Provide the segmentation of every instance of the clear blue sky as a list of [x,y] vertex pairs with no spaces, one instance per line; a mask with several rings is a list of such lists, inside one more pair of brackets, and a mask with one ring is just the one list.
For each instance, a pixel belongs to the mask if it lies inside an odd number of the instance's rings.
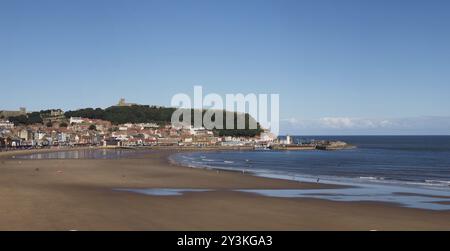
[[334,1],[282,1],[249,0],[239,1],[157,1],[79,0],[44,1],[0,0],[0,78],[1,98],[0,109],[16,109],[22,105],[31,110],[51,108],[75,109],[85,107],[108,107],[122,97],[132,102],[146,104],[169,105],[172,95],[179,92],[193,93],[193,85],[203,85],[204,92],[229,93],[280,93],[282,132],[314,134],[450,134],[450,1],[379,1]]

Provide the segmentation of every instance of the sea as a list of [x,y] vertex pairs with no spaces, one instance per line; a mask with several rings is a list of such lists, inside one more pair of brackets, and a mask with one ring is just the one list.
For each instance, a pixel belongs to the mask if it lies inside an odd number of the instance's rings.
[[245,190],[263,195],[282,197],[309,197],[342,201],[362,201],[393,202],[410,207],[441,210],[450,210],[450,136],[293,136],[294,142],[307,142],[313,140],[335,140],[344,141],[357,147],[350,149],[329,151],[311,150],[272,150],[238,151],[197,152],[176,154],[171,157],[173,161],[186,166],[197,168],[231,170],[266,177],[294,180],[301,182],[315,182],[350,186],[353,188],[341,189],[272,190]]
[[313,137],[295,136],[293,141],[324,140],[340,140],[356,146],[356,148],[330,151],[308,150],[302,151],[296,150],[288,151],[284,150],[236,151],[197,153],[182,153],[174,158],[181,163],[193,167],[217,168],[222,169],[245,171],[261,174],[270,174],[307,177],[312,179],[349,180],[355,179],[361,182],[371,182],[397,184],[407,184],[411,185],[450,188],[450,136],[322,136]]

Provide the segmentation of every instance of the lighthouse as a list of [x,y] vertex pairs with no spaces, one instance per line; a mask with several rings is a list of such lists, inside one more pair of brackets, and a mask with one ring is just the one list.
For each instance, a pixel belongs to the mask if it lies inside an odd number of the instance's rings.
[[292,137],[289,135],[287,135],[286,138],[286,143],[287,145],[292,144]]

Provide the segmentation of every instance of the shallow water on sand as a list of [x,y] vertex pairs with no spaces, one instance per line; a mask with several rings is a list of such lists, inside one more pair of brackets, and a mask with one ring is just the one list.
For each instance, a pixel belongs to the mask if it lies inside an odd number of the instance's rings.
[[210,189],[191,189],[183,188],[185,189],[164,188],[152,188],[144,189],[146,188],[141,189],[129,188],[117,188],[112,190],[116,191],[129,192],[130,192],[147,195],[158,196],[178,196],[188,192],[201,192],[214,191]]
[[[346,188],[326,189],[233,189],[227,190],[222,189],[222,191],[231,191],[256,194],[269,197],[296,198],[309,198],[324,199],[328,200],[349,202],[356,201],[372,201],[388,203],[395,203],[405,207],[432,210],[450,210],[450,197],[445,193],[436,194],[422,189],[415,189],[383,186],[373,187],[373,185]],[[152,196],[180,196],[186,193],[197,192],[206,192],[217,191],[213,189],[163,188],[117,188],[113,191],[129,192]]]
[[73,149],[75,150],[59,151],[53,152],[35,153],[15,156],[15,158],[22,159],[114,159],[127,158],[139,156],[148,153],[152,152],[154,150],[144,150],[122,149]]

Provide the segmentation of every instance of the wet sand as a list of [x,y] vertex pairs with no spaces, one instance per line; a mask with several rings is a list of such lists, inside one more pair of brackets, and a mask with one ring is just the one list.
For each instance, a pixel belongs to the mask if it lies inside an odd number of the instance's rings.
[[[293,198],[274,198],[232,191],[234,189],[283,189],[330,188],[334,186],[312,183],[304,183],[256,177],[241,173],[194,169],[173,165],[167,162],[167,156],[172,152],[160,150],[135,159],[103,160],[86,159],[82,160],[34,160],[8,159],[4,153],[0,161],[0,230],[375,230],[450,230],[450,211],[435,211],[405,208],[391,204],[360,202],[337,202],[313,199]],[[208,192],[192,192],[177,196],[152,196],[113,190],[115,188],[196,188],[215,189]]]

